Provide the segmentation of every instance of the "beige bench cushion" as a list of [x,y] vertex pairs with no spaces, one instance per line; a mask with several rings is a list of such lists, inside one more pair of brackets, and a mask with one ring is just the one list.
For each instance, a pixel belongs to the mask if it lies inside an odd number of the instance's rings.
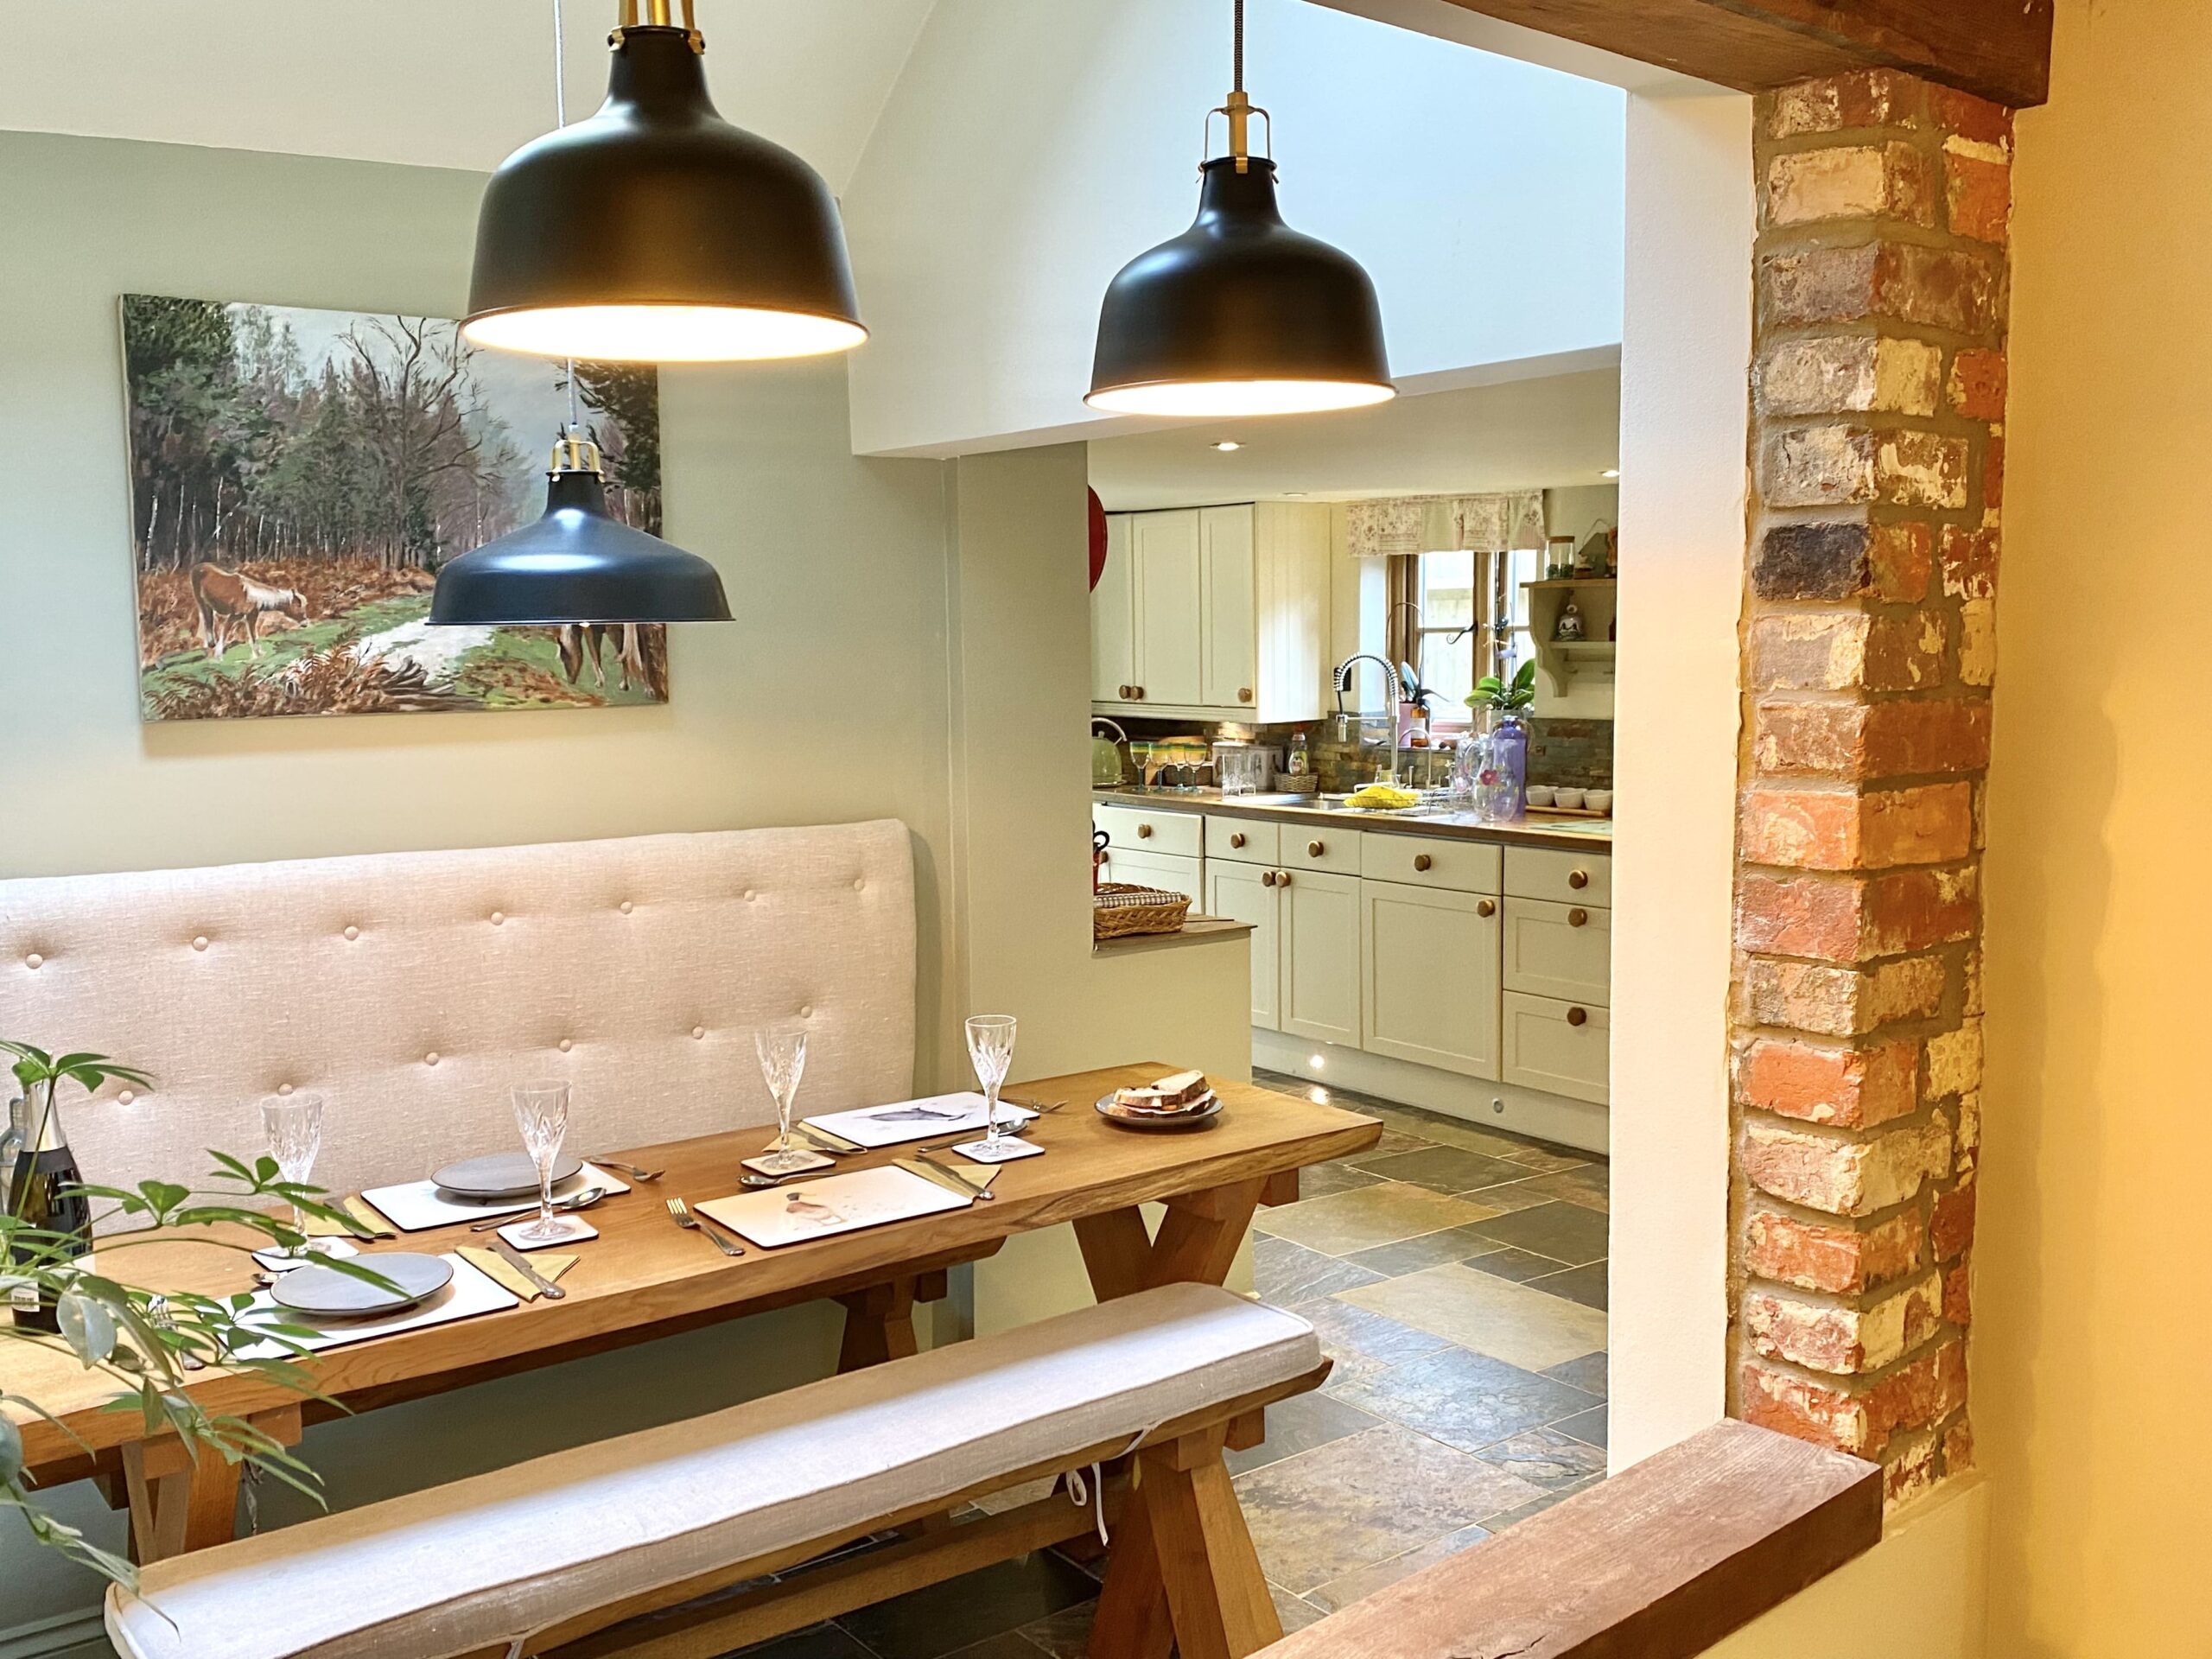
[[1304,1319],[1210,1286],[1174,1285],[766,1397],[726,1411],[582,1447],[156,1564],[144,1570],[142,1600],[111,1592],[107,1628],[127,1659],[440,1659],[505,1643],[634,1594],[849,1529],[1308,1373],[1322,1361],[1316,1335]]

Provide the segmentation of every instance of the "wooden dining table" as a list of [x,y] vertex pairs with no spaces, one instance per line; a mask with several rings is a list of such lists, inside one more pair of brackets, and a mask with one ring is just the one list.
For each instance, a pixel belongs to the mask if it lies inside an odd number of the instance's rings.
[[[621,1150],[613,1155],[664,1173],[602,1201],[589,1212],[601,1236],[575,1247],[580,1260],[559,1281],[564,1295],[320,1351],[302,1362],[323,1400],[305,1399],[261,1374],[216,1367],[185,1376],[182,1387],[207,1410],[244,1417],[282,1445],[296,1445],[309,1424],[797,1303],[836,1298],[845,1309],[841,1371],[915,1352],[913,1304],[941,1296],[949,1268],[993,1255],[1014,1235],[1071,1224],[1094,1293],[1102,1300],[1173,1281],[1223,1282],[1257,1207],[1295,1201],[1301,1168],[1373,1147],[1383,1126],[1372,1117],[1243,1084],[1216,1083],[1224,1109],[1209,1128],[1146,1131],[1116,1127],[1092,1109],[1112,1089],[1148,1083],[1174,1069],[1155,1062],[1031,1080],[1009,1094],[1065,1106],[1036,1118],[1025,1135],[1046,1154],[999,1166],[990,1198],[944,1212],[730,1258],[699,1233],[674,1225],[664,1201],[680,1196],[691,1205],[741,1192],[741,1160],[762,1151],[761,1128]],[[22,1434],[27,1468],[42,1487],[89,1477],[131,1516],[132,1551],[142,1562],[226,1541],[232,1535],[240,1468],[213,1455],[193,1459],[173,1434],[150,1434],[137,1410],[113,1410],[114,1382],[51,1350],[10,1351],[6,1391],[39,1402],[51,1419],[4,1405]],[[114,1268],[149,1289],[226,1294],[253,1287],[244,1256],[181,1240],[149,1244],[118,1256]],[[458,1224],[365,1245],[363,1260],[383,1249],[441,1253],[485,1238]],[[912,1156],[911,1144],[854,1154],[823,1176]],[[1155,1229],[1140,1207],[1165,1205]]]

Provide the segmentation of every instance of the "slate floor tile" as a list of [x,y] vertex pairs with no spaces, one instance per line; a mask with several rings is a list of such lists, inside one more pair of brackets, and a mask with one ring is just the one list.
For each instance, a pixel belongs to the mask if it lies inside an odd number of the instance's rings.
[[1426,1233],[1487,1220],[1493,1212],[1443,1194],[1395,1182],[1387,1181],[1324,1198],[1303,1201],[1265,1214],[1255,1227],[1271,1236],[1286,1238],[1335,1257]]
[[1338,1397],[1317,1391],[1291,1397],[1265,1408],[1267,1436],[1262,1445],[1246,1451],[1227,1452],[1225,1459],[1232,1474],[1241,1474],[1376,1427],[1377,1419],[1368,1412]]
[[1608,1264],[1602,1261],[1526,1281],[1531,1287],[1567,1298],[1591,1308],[1604,1310],[1608,1307]]
[[[1465,1452],[1479,1453],[1502,1441],[1587,1409],[1591,1397],[1558,1382],[1481,1353],[1454,1348],[1397,1365],[1369,1383],[1346,1389],[1341,1397],[1344,1402],[1416,1430]],[[1504,1467],[1501,1459],[1489,1459],[1493,1466]]]
[[1609,1243],[1609,1216],[1570,1202],[1552,1202],[1497,1217],[1483,1225],[1484,1234],[1507,1246],[1548,1256],[1572,1267],[1604,1260]]
[[1529,1186],[1560,1199],[1603,1211],[1609,1208],[1610,1170],[1606,1164],[1593,1164],[1530,1179]]
[[836,1622],[878,1659],[944,1659],[988,1637],[1002,1635],[1097,1594],[1097,1582],[1055,1552],[1041,1550],[941,1583],[922,1588],[843,1616]]
[[1497,1250],[1461,1259],[1469,1266],[1478,1268],[1483,1272],[1518,1283],[1548,1276],[1566,1270],[1566,1264],[1525,1251],[1500,1247]]
[[1430,1148],[1433,1143],[1395,1128],[1386,1127],[1376,1145],[1344,1160],[1357,1168],[1370,1168],[1375,1162],[1398,1157]]
[[1544,1374],[1601,1398],[1607,1395],[1608,1357],[1605,1351],[1599,1351],[1547,1368]]
[[1382,1177],[1449,1194],[1522,1179],[1526,1172],[1511,1163],[1477,1152],[1451,1146],[1430,1146],[1416,1150],[1394,1152],[1385,1155],[1370,1155],[1361,1160],[1360,1167]]
[[1418,1433],[1385,1425],[1238,1477],[1236,1485],[1268,1580],[1302,1596],[1304,1592],[1471,1524],[1481,1516],[1516,1507],[1538,1495],[1539,1489]]
[[1547,1427],[1528,1430],[1483,1449],[1476,1455],[1515,1476],[1550,1492],[1579,1486],[1605,1473],[1606,1461],[1603,1450]]
[[1514,1509],[1487,1518],[1484,1524],[1491,1534],[1503,1531],[1511,1526],[1553,1507],[1567,1498],[1598,1484],[1598,1478],[1592,1478],[1546,1494]]
[[1483,1527],[1470,1525],[1389,1560],[1361,1568],[1309,1591],[1306,1599],[1317,1607],[1332,1613],[1438,1561],[1457,1554],[1491,1535]]
[[1252,1255],[1255,1289],[1262,1300],[1284,1307],[1372,1282],[1386,1275],[1383,1272],[1314,1250],[1284,1237],[1255,1234]]
[[[1483,1233],[1483,1223],[1427,1234],[1357,1252],[1341,1261],[1371,1273],[1377,1277],[1391,1277],[1506,1249]],[[1341,1288],[1357,1287],[1348,1284]]]
[[1334,1297],[1300,1306],[1297,1311],[1316,1328],[1325,1353],[1341,1361],[1347,1354],[1357,1354],[1389,1365],[1435,1352],[1449,1344],[1448,1338]]
[[1599,1448],[1605,1448],[1607,1441],[1607,1408],[1600,1405],[1573,1416],[1559,1421],[1552,1426],[1561,1433]]
[[1455,1263],[1345,1292],[1338,1300],[1432,1332],[1458,1344],[1534,1372],[1605,1346],[1606,1324],[1605,1314],[1478,1270],[1491,1257],[1479,1257],[1468,1263]]
[[1328,1196],[1332,1193],[1373,1184],[1383,1178],[1347,1162],[1333,1160],[1308,1167],[1300,1172],[1300,1188],[1301,1199]]
[[1044,1650],[1018,1631],[1009,1631],[959,1649],[947,1659],[1039,1659]]
[[855,1638],[833,1624],[826,1624],[789,1633],[783,1637],[735,1650],[724,1659],[874,1659],[868,1649]]
[[1535,1178],[1525,1176],[1520,1179],[1461,1192],[1454,1195],[1501,1214],[1525,1210],[1559,1201],[1551,1194],[1537,1190],[1533,1184]]

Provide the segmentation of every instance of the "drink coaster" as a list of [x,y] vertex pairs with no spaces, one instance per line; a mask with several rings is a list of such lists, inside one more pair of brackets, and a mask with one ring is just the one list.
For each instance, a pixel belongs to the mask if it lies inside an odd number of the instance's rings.
[[1027,1141],[1009,1138],[995,1149],[982,1140],[953,1146],[949,1149],[977,1164],[996,1165],[1042,1154],[1046,1149],[1040,1146]]
[[556,1224],[561,1230],[557,1236],[533,1239],[522,1236],[525,1230],[536,1224],[537,1217],[527,1216],[496,1230],[498,1236],[524,1252],[560,1246],[599,1237],[599,1230],[578,1214],[556,1216]]
[[755,1173],[772,1177],[797,1174],[834,1166],[836,1160],[824,1154],[800,1147],[794,1147],[789,1154],[779,1154],[772,1149],[757,1155],[741,1160],[742,1166]]

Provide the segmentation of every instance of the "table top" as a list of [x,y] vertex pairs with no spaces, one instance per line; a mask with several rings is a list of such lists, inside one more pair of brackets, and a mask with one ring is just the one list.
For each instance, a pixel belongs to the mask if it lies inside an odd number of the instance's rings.
[[[1211,1129],[1175,1133],[1122,1130],[1091,1109],[1110,1089],[1147,1082],[1174,1068],[1146,1063],[1012,1084],[1016,1097],[1068,1103],[1039,1119],[1029,1136],[1048,1154],[1000,1166],[993,1199],[957,1211],[732,1258],[671,1222],[664,1200],[681,1196],[692,1205],[740,1192],[740,1160],[762,1151],[761,1128],[622,1150],[619,1155],[666,1174],[606,1200],[589,1213],[601,1236],[576,1247],[581,1259],[560,1282],[566,1296],[328,1351],[304,1363],[317,1387],[334,1399],[373,1405],[380,1390],[399,1397],[743,1314],[864,1287],[898,1275],[990,1255],[1011,1236],[1134,1205],[1268,1177],[1358,1151],[1379,1139],[1376,1120],[1243,1084],[1217,1084],[1225,1109]],[[67,1462],[144,1436],[138,1414],[101,1408],[117,1393],[113,1381],[62,1354],[4,1343],[7,1391],[36,1400],[61,1421],[53,1424],[10,1402],[4,1409],[22,1429],[29,1466]],[[107,1270],[147,1286],[224,1294],[252,1287],[244,1256],[176,1240],[116,1252]],[[186,1388],[210,1410],[242,1414],[296,1404],[299,1397],[257,1376],[213,1370],[188,1377]],[[459,1224],[365,1246],[364,1260],[380,1250],[440,1252],[485,1239]],[[905,1145],[838,1160],[842,1172],[912,1155]]]
[[1094,787],[1093,803],[1111,806],[1274,821],[1306,827],[1327,826],[1384,834],[1449,838],[1610,855],[1613,820],[1569,816],[1532,806],[1524,820],[1509,824],[1484,821],[1471,810],[1432,809],[1393,812],[1367,811],[1281,796],[1225,797],[1206,792],[1160,791]]

